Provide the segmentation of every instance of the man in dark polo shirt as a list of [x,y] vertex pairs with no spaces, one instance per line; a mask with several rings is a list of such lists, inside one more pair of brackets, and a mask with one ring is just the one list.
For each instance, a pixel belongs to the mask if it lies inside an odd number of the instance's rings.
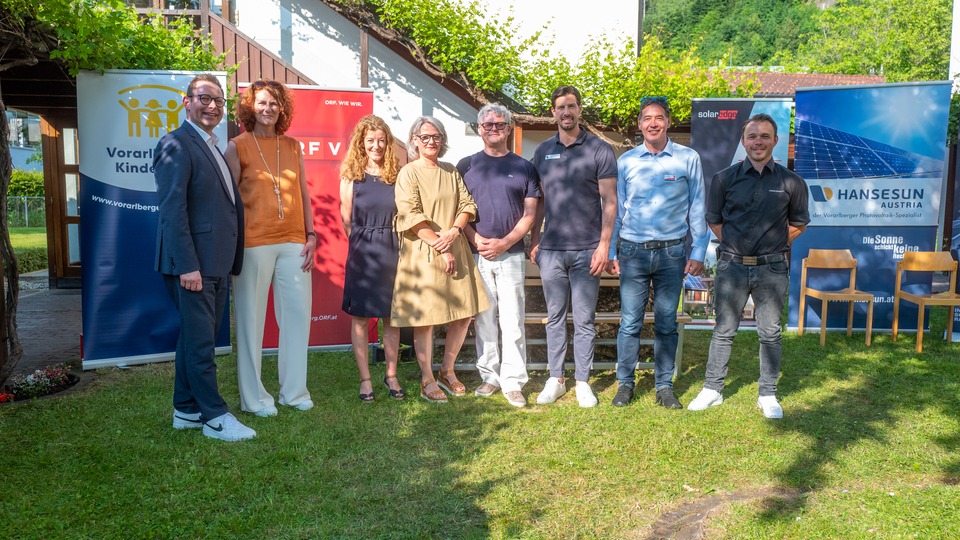
[[720,242],[717,252],[717,271],[715,284],[716,326],[711,340],[703,391],[687,406],[691,410],[701,410],[723,403],[722,392],[732,346],[748,296],[752,295],[760,344],[759,407],[767,418],[782,418],[783,411],[775,396],[781,363],[781,314],[788,288],[790,244],[803,232],[809,222],[807,185],[801,177],[773,161],[772,153],[778,139],[776,122],[767,114],[756,114],[743,126],[742,141],[748,159],[715,174],[707,198],[706,221]]
[[581,95],[574,86],[561,86],[552,93],[552,113],[558,124],[558,134],[540,144],[535,151],[533,162],[540,175],[544,199],[545,219],[542,236],[538,222],[533,227],[531,256],[539,266],[548,315],[546,327],[547,351],[550,376],[537,399],[538,404],[552,403],[566,392],[564,384],[564,360],[567,348],[566,315],[572,303],[574,328],[575,389],[581,407],[595,407],[598,401],[588,383],[594,352],[596,306],[599,290],[600,276],[609,260],[609,249],[617,210],[616,193],[617,167],[615,154],[610,146],[589,132],[579,123],[582,112]]
[[[475,322],[476,335],[477,367],[483,381],[475,391],[476,396],[487,397],[500,390],[512,406],[523,407],[526,402],[521,390],[527,379],[524,323],[525,313],[525,249],[523,239],[532,227],[541,195],[538,173],[532,163],[508,150],[508,139],[512,129],[512,113],[499,103],[485,105],[478,113],[479,132],[484,144],[483,150],[460,161],[457,167],[478,207],[477,219],[465,228],[491,307],[477,315]],[[497,347],[502,338],[502,348]]]

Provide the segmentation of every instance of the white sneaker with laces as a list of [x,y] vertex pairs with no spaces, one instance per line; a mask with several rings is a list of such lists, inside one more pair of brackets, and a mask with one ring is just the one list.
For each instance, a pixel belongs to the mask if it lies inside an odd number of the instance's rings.
[[769,419],[778,419],[783,418],[783,410],[775,396],[771,395],[769,396],[760,396],[757,403],[758,408],[762,409],[764,416]]
[[549,377],[542,391],[538,396],[537,401],[538,404],[547,404],[554,403],[559,398],[565,394],[566,390],[564,385],[557,377]]
[[254,430],[240,423],[231,413],[227,412],[219,417],[205,422],[203,426],[203,434],[208,437],[226,441],[238,441],[255,438],[256,434]]
[[185,429],[192,429],[201,428],[203,424],[200,419],[201,413],[185,413],[175,409],[173,415],[173,421],[172,425],[174,429],[182,430]]
[[721,393],[710,389],[704,388],[693,401],[691,401],[687,407],[688,410],[698,411],[707,409],[709,407],[716,406],[723,403],[723,398]]
[[595,407],[598,403],[598,399],[587,382],[577,380],[575,388],[577,399],[580,406],[586,408]]

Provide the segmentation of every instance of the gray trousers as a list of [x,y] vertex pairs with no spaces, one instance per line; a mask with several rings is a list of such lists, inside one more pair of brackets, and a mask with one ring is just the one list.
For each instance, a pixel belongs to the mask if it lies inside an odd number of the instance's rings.
[[540,270],[547,311],[546,333],[548,364],[551,377],[563,377],[564,371],[563,365],[567,349],[566,317],[571,304],[573,308],[575,380],[587,382],[593,361],[596,331],[595,324],[596,307],[599,291],[600,277],[590,275],[590,262],[595,249],[573,251],[539,250],[535,258]]

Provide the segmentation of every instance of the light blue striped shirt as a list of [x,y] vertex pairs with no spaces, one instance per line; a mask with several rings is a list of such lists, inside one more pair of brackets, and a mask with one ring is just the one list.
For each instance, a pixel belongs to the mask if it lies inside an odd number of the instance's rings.
[[633,242],[660,241],[684,238],[689,228],[692,238],[692,249],[688,258],[703,262],[709,239],[704,213],[704,183],[700,158],[696,151],[669,140],[661,153],[654,154],[643,144],[623,154],[618,160],[617,202],[618,210],[611,243],[610,258],[617,259],[616,247],[620,238]]

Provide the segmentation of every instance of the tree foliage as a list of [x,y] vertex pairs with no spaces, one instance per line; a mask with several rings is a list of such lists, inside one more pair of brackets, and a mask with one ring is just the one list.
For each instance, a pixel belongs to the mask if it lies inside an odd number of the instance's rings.
[[693,46],[675,58],[664,50],[660,41],[654,37],[647,40],[638,59],[633,42],[598,39],[589,45],[588,51],[576,65],[552,52],[552,43],[540,41],[540,33],[518,42],[510,31],[513,20],[511,15],[491,14],[476,0],[334,0],[332,5],[346,15],[405,45],[414,57],[436,75],[455,78],[480,101],[487,102],[509,96],[533,113],[519,117],[527,122],[545,122],[549,112],[551,92],[560,85],[571,84],[580,87],[588,113],[606,128],[626,133],[634,127],[641,97],[645,95],[667,95],[675,105],[674,120],[683,121],[688,117],[691,97],[752,95],[754,87],[751,81],[734,82],[729,75],[713,69],[698,56]]
[[142,18],[133,8],[121,0],[0,0],[0,9],[11,22],[25,28],[35,24],[55,40],[54,48],[49,51],[49,58],[60,61],[74,77],[81,70],[130,69],[163,69],[206,70],[215,69],[223,63],[223,55],[217,55],[211,41],[196,34],[192,21],[188,18],[173,18],[169,24],[158,14]]
[[644,34],[656,34],[661,39],[666,50],[676,56],[682,55],[689,50],[691,44],[699,43],[698,54],[705,62],[716,64],[746,66],[766,65],[779,61],[782,52],[795,53],[805,34],[815,31],[818,8],[808,0],[646,0],[646,12],[643,22]]
[[834,7],[823,11],[819,17],[817,31],[798,48],[797,57],[799,63],[821,72],[884,75],[889,82],[948,79],[952,0],[840,0]]

